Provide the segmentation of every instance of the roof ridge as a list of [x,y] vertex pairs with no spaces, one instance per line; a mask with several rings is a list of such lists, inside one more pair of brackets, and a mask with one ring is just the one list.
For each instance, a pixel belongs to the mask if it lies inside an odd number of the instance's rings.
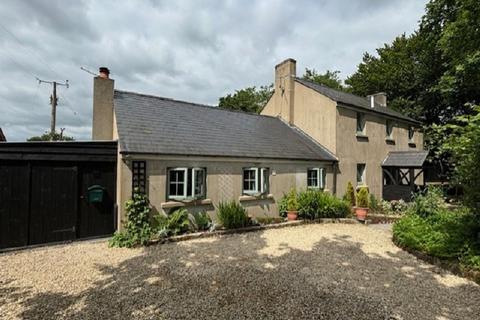
[[307,82],[311,84],[320,86],[329,90],[331,90],[342,94],[346,94],[354,97],[359,98],[366,100],[367,103],[368,101],[368,97],[358,95],[348,92],[332,88],[320,83],[314,82],[310,80],[297,77],[295,77],[296,80],[300,80],[300,82],[305,81],[303,82]]
[[269,115],[265,115],[256,113],[237,110],[225,109],[218,106],[213,105],[203,104],[181,100],[165,97],[148,94],[124,90],[114,89],[115,92],[131,94],[167,101],[177,102],[198,107],[208,108],[212,110],[230,112],[262,117],[264,117],[276,119],[277,117]]

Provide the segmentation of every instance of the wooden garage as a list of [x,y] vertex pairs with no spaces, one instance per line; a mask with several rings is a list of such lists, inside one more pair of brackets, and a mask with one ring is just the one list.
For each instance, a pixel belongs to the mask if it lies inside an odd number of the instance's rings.
[[11,248],[111,235],[116,228],[115,213],[117,142],[26,142],[24,143],[0,143],[0,249]]

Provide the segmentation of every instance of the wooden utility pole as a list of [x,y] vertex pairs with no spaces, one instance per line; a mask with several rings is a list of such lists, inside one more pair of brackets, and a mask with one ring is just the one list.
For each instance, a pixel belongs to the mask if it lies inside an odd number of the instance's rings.
[[65,83],[61,83],[54,81],[47,81],[37,78],[39,84],[43,83],[52,84],[53,89],[53,93],[50,97],[50,103],[52,107],[51,112],[51,130],[50,130],[52,138],[56,131],[56,110],[58,101],[57,94],[57,85],[64,86],[69,89],[69,84],[67,79]]

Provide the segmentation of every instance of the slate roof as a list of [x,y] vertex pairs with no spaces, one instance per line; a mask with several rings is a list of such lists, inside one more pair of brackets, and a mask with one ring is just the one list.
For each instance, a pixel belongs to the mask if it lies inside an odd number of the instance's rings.
[[143,94],[116,90],[114,96],[114,105],[119,137],[119,147],[121,153],[137,153],[152,154],[198,156],[250,157],[259,158],[338,161],[336,157],[331,152],[298,129],[290,126],[278,118],[242,112],[224,110],[217,107],[203,105]]
[[422,167],[428,155],[428,151],[391,151],[384,160],[382,164],[383,167],[402,167],[406,168],[411,167]]
[[420,124],[421,123],[396,111],[389,108],[384,107],[376,103],[373,109],[371,106],[371,104],[368,98],[359,96],[341,91],[330,88],[310,81],[299,78],[294,79],[303,85],[324,95],[333,100],[346,105],[362,110],[378,113],[387,116],[399,119],[416,124]]

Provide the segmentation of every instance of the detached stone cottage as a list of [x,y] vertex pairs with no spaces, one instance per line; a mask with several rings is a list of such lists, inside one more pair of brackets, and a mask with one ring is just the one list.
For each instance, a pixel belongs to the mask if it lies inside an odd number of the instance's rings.
[[[324,189],[334,194],[343,195],[347,182],[368,185],[371,191],[380,197],[388,186],[394,186],[392,194],[410,191],[415,183],[422,183],[421,167],[426,155],[418,122],[387,108],[385,95],[379,94],[366,98],[351,95],[296,78],[294,59],[288,59],[275,67],[275,92],[260,115],[226,110],[215,107],[132,92],[116,90],[107,68],[101,68],[99,76],[94,79],[93,123],[93,140],[118,140],[117,189],[118,221],[123,221],[125,214],[124,202],[131,197],[133,188],[138,188],[147,193],[155,212],[165,212],[182,206],[192,211],[207,211],[214,215],[216,205],[221,201],[234,200],[246,207],[251,215],[278,216],[277,200],[292,188],[300,189],[313,188]],[[397,166],[382,167],[383,162],[393,163]]]

